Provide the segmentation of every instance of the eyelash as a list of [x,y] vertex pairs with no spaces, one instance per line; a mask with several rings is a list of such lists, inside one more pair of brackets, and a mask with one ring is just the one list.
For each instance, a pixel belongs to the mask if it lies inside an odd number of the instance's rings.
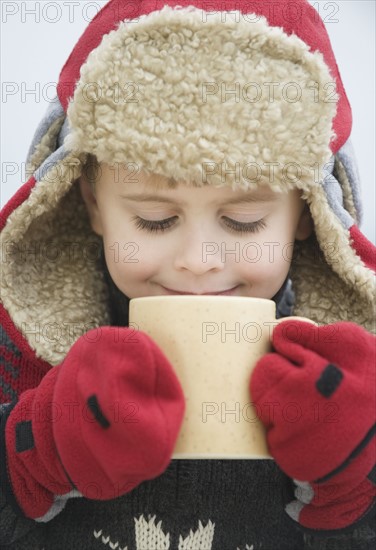
[[[162,232],[166,231],[174,225],[173,220],[177,218],[176,216],[162,220],[155,221],[145,220],[137,216],[133,219],[138,229],[147,231],[151,233]],[[245,223],[238,222],[229,218],[225,217],[223,218],[227,220],[226,226],[231,231],[238,234],[251,233],[255,233],[266,227],[266,222],[262,219],[255,222]]]

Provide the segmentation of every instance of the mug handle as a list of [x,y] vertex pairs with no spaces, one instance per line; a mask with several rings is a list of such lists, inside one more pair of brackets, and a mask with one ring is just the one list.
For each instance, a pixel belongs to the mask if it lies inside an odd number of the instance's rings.
[[[284,321],[289,321],[294,320],[306,322],[315,325],[316,327],[320,325],[317,323],[308,318],[300,316],[287,316],[289,317],[284,317],[280,319],[276,319],[273,323],[273,332],[277,325],[278,325]],[[270,340],[272,336],[272,331],[270,334]]]
[[289,320],[294,320],[306,322],[313,324],[317,326],[318,326],[318,324],[312,320],[308,318],[299,316],[287,316],[289,317],[285,317],[278,319],[276,319],[276,324],[278,324],[281,322]]

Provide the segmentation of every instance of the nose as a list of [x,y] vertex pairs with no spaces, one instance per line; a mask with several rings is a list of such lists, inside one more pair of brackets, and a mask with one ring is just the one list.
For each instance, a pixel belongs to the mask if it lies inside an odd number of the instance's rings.
[[221,271],[224,267],[224,263],[221,258],[221,243],[203,239],[201,231],[199,234],[189,234],[186,239],[179,243],[179,247],[175,257],[174,267],[178,270],[187,270],[197,275],[201,275],[209,271]]

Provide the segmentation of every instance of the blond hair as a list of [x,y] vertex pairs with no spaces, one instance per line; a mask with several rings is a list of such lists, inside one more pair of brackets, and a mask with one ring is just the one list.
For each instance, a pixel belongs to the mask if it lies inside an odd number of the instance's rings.
[[[101,165],[98,161],[96,156],[91,153],[87,153],[86,159],[82,169],[82,175],[88,182],[94,194],[95,193],[98,177],[101,171]],[[172,177],[166,178],[157,177],[151,179],[156,190],[175,189],[178,185],[177,180]],[[152,176],[153,175],[146,170],[145,171],[147,174]]]

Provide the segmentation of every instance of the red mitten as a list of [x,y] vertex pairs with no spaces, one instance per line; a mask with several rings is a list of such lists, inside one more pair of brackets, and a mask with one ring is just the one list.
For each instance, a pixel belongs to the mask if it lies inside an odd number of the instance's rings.
[[251,395],[259,417],[266,427],[269,450],[279,466],[297,485],[295,492],[297,500],[287,505],[286,510],[291,517],[307,528],[331,530],[345,527],[364,517],[370,511],[376,494],[375,461],[375,412],[376,408],[375,367],[376,338],[357,324],[350,322],[341,322],[319,327],[307,322],[286,319],[275,328],[272,338],[274,352],[266,354],[257,364],[252,374],[250,385]]
[[102,327],[88,332],[75,342],[62,364],[53,368],[47,373],[38,387],[24,392],[15,406],[5,406],[6,423],[4,423],[8,480],[6,491],[9,500],[27,517],[47,522],[63,508],[68,497],[77,496],[103,500],[112,499],[130,491],[143,481],[159,475],[168,467],[183,417],[185,404],[181,386],[169,362],[160,349],[148,335],[140,331],[135,333],[128,328]]

